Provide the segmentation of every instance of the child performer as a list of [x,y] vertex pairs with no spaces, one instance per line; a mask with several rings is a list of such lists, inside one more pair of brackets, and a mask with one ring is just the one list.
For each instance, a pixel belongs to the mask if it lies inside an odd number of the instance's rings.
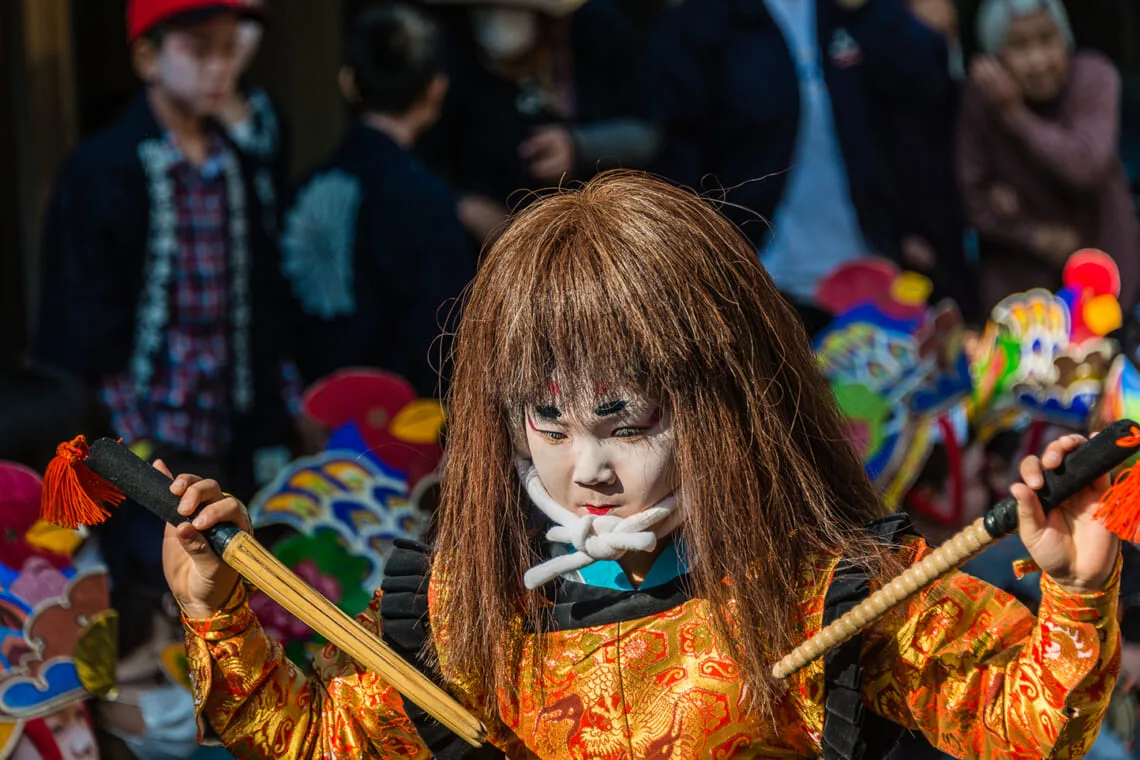
[[[509,758],[882,757],[901,727],[918,730],[954,757],[1079,758],[1094,739],[1118,669],[1118,542],[1091,517],[1103,481],[1045,517],[1033,490],[1082,440],[1070,435],[1023,462],[1017,486],[1022,538],[1045,575],[1039,620],[1006,594],[963,574],[951,573],[865,631],[848,664],[819,660],[783,683],[769,674],[774,661],[832,617],[837,587],[879,580],[930,552],[898,519],[882,519],[880,504],[842,430],[828,387],[814,367],[805,334],[743,237],[702,200],[654,180],[623,173],[602,175],[579,190],[541,200],[519,214],[485,257],[458,330],[439,530],[425,599],[409,551],[394,557],[364,622],[414,659],[423,644],[426,666],[488,726],[490,743]],[[184,610],[190,666],[200,713],[237,757],[458,757],[464,747],[403,703],[397,691],[329,646],[307,679],[264,634],[233,571],[219,562],[190,523],[168,531],[164,571]],[[183,473],[171,483],[184,515],[204,503],[196,528],[227,521],[248,525],[241,506],[214,482]]]

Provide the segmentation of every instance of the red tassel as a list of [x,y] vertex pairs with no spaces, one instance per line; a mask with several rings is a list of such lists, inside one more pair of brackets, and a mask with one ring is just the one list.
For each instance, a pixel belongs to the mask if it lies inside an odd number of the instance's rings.
[[[1133,477],[1135,466],[1122,471],[1103,495],[1094,516],[1102,522],[1106,529],[1118,536],[1123,540],[1131,542],[1140,541],[1140,478]],[[1124,448],[1135,448],[1140,446],[1140,428],[1133,427],[1130,435],[1120,439],[1115,443]]]
[[55,457],[48,466],[44,478],[41,505],[41,518],[46,521],[70,529],[101,524],[111,515],[108,508],[119,505],[125,497],[117,488],[88,469],[83,463],[90,453],[85,437],[81,435],[69,442],[59,444]]

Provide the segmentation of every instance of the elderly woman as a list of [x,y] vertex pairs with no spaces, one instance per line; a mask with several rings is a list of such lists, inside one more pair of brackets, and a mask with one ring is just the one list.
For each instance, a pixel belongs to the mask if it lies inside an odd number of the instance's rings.
[[986,309],[1010,293],[1038,286],[1058,287],[1064,261],[1080,247],[1099,247],[1109,252],[1119,264],[1124,285],[1121,302],[1126,310],[1135,304],[1138,272],[1138,228],[1118,150],[1121,90],[1119,75],[1110,62],[1098,54],[1073,50],[1073,35],[1060,0],[983,0],[978,16],[978,39],[984,54],[972,62],[959,125],[959,177],[968,218],[978,231],[981,247],[981,298]]

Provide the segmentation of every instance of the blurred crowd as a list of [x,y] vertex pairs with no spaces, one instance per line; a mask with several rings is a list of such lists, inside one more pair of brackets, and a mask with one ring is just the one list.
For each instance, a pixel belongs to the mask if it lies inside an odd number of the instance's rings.
[[[934,541],[967,524],[1006,492],[1021,454],[1038,452],[1056,428],[1086,432],[1135,410],[1140,239],[1131,181],[1121,159],[1122,77],[1107,57],[1079,46],[1060,0],[983,0],[975,18],[960,18],[954,0],[431,0],[369,4],[347,28],[337,87],[353,117],[341,140],[316,167],[288,167],[289,121],[247,72],[273,22],[272,6],[256,0],[130,0],[127,19],[129,54],[143,89],[117,122],[82,142],[60,171],[45,219],[43,296],[29,363],[0,378],[0,758],[173,758],[227,756],[198,724],[187,684],[178,608],[162,577],[163,524],[129,501],[103,526],[75,534],[36,522],[41,477],[58,445],[79,433],[120,439],[142,457],[211,478],[250,503],[261,538],[291,567],[351,613],[366,604],[393,540],[427,535],[443,449],[448,357],[464,289],[507,219],[541,195],[611,169],[643,169],[700,192],[737,223],[814,341],[856,444],[890,507],[908,510]],[[1119,695],[1096,750],[1101,758],[1133,757],[1140,648],[1129,645]],[[1011,575],[1024,550],[1006,541],[970,569],[1033,604],[1035,578]],[[257,613],[301,662],[321,641],[266,598]],[[962,44],[962,24],[976,23],[977,51]],[[928,757],[916,739],[898,757]]]

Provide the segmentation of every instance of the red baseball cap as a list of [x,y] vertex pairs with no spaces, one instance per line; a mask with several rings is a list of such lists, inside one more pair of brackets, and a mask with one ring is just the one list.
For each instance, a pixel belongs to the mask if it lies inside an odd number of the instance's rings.
[[264,18],[265,12],[264,3],[256,0],[129,0],[127,8],[127,20],[128,42],[133,42],[157,24],[188,12],[216,9],[223,10],[231,10],[243,16],[260,19]]

